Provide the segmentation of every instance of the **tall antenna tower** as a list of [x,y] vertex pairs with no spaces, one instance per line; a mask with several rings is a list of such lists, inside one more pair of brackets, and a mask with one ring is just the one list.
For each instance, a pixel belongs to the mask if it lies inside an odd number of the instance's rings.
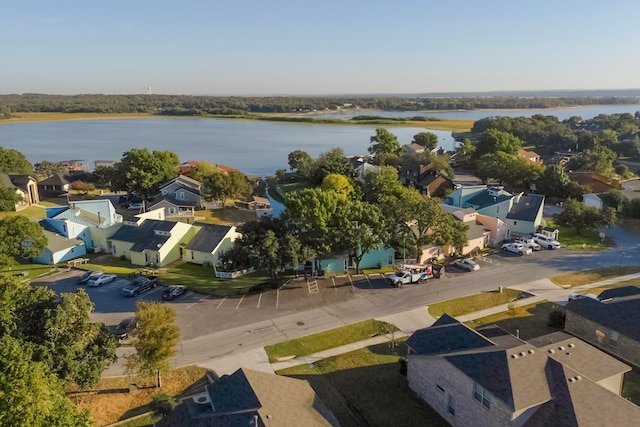
[[152,94],[152,90],[151,86],[148,86],[147,90],[147,94],[149,95]]

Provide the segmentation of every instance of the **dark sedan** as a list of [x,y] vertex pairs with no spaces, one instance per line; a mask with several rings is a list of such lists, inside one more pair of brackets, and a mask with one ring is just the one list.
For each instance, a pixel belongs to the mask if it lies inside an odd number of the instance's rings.
[[186,286],[180,285],[174,285],[167,288],[167,289],[163,291],[162,298],[165,300],[172,300],[177,297],[185,293],[187,289]]

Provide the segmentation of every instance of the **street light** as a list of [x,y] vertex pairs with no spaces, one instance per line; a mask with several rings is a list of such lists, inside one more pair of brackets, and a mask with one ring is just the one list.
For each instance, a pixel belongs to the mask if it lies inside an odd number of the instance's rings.
[[619,261],[619,267],[621,267],[623,261],[624,255],[625,257],[625,253],[623,250],[621,253],[620,263]]

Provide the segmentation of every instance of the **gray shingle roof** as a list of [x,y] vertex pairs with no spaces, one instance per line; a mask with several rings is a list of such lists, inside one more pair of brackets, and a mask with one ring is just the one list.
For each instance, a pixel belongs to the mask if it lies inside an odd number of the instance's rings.
[[[631,294],[631,295],[609,298],[603,301],[599,301],[592,298],[583,298],[570,301],[565,307],[566,310],[573,312],[582,317],[616,331],[635,340],[640,341],[640,306],[640,293]],[[632,290],[627,290],[622,292],[632,292]],[[611,295],[610,292],[604,295]]]
[[43,180],[38,183],[40,185],[63,185],[70,184],[72,178],[68,175],[57,173]]
[[544,196],[537,194],[529,194],[521,196],[519,203],[515,203],[506,217],[509,219],[527,221],[531,222],[535,221],[537,215],[544,201]]
[[197,233],[189,242],[185,248],[188,249],[201,252],[210,253],[216,248],[232,228],[231,226],[203,224],[198,224],[198,226],[202,227]]
[[158,250],[159,246],[165,243],[171,235],[157,234],[156,231],[169,233],[175,227],[177,223],[168,221],[152,220],[145,220],[140,226],[124,225],[115,233],[111,236],[109,240],[116,240],[134,243],[131,250],[135,252],[141,252],[146,249],[153,250]]
[[493,343],[474,331],[456,321],[452,323],[446,318],[445,323],[427,328],[421,329],[412,334],[407,342],[413,353],[423,355],[430,355],[474,349],[478,348],[491,347]]

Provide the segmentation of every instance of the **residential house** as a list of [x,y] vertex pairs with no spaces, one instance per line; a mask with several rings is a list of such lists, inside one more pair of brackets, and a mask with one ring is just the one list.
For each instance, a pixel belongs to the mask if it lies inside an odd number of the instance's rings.
[[219,263],[219,259],[222,254],[233,246],[235,240],[242,235],[236,231],[236,226],[231,226],[204,224],[196,224],[200,229],[190,241],[185,246],[183,251],[182,260],[189,262],[204,265],[215,266]]
[[443,196],[448,192],[454,190],[456,186],[443,170],[437,170],[433,164],[426,165],[414,160],[405,162],[399,169],[398,176],[404,186],[416,188],[423,195],[439,197]]
[[[462,252],[458,255],[467,255],[480,250],[484,248],[491,243],[491,230],[484,226],[477,218],[478,214],[473,208],[460,209],[443,204],[439,206],[446,212],[450,213],[458,220],[462,222],[468,227],[467,234],[467,244],[463,247]],[[458,252],[455,247],[446,244],[442,249],[443,253],[448,256]]]
[[367,174],[375,173],[379,170],[379,166],[374,165],[368,161],[368,159],[364,157],[353,157],[349,160],[354,167],[356,178],[364,185]]
[[80,257],[86,254],[86,249],[85,244],[81,239],[75,238],[68,238],[53,231],[49,228],[45,228],[43,232],[44,235],[47,239],[47,245],[39,257],[33,259],[33,262],[48,265],[54,265],[61,262]]
[[216,380],[208,373],[205,380],[191,389],[192,394],[182,398],[174,411],[156,424],[160,427],[165,426],[218,427],[241,426],[287,426],[324,427],[339,426],[339,423],[318,397],[307,381],[242,368],[229,375],[224,375]]
[[410,387],[448,422],[454,426],[515,426],[519,427],[633,425],[640,415],[640,408],[620,396],[624,374],[630,371],[630,367],[579,339],[561,332],[545,335],[526,342],[509,334],[495,325],[473,330],[445,314],[430,327],[416,331],[408,340],[408,381]]
[[568,173],[570,179],[588,187],[591,193],[599,194],[608,192],[613,189],[622,190],[623,187],[619,179],[609,178],[595,172],[578,171]]
[[182,257],[184,247],[197,232],[199,228],[185,223],[159,220],[145,219],[134,225],[128,223],[123,226],[107,240],[108,250],[115,256],[130,260],[132,264],[146,266],[162,267]]
[[511,234],[524,235],[535,233],[541,227],[544,204],[544,196],[537,194],[527,194],[521,193],[514,195],[506,191],[502,187],[478,185],[474,186],[463,186],[447,196],[443,204],[460,208],[474,208],[478,214],[502,220],[509,228]]
[[541,165],[543,162],[539,154],[536,153],[532,151],[528,151],[521,148],[518,152],[518,157],[525,159],[528,163],[536,165]]
[[[345,252],[339,253],[327,254],[317,261],[313,267],[313,270],[320,270],[326,274],[331,273],[345,273],[350,269],[355,269],[355,262],[351,256]],[[377,249],[371,250],[364,254],[360,262],[359,268],[364,269],[377,268],[395,266],[395,250],[392,248],[388,248],[381,244]]]
[[565,330],[581,339],[636,366],[640,366],[640,288],[632,286],[604,290],[599,296],[597,300],[592,298],[583,298],[570,301],[565,307],[566,313]]
[[0,173],[0,186],[14,190],[16,194],[20,196],[21,200],[15,205],[15,210],[18,211],[37,204],[40,202],[37,182],[33,177],[23,174],[10,174]]
[[597,209],[603,209],[603,203],[602,199],[595,194],[591,193],[587,194],[582,195],[584,205],[588,207],[594,207]]
[[404,156],[411,155],[420,154],[425,152],[425,147],[421,146],[420,144],[414,143],[410,143],[402,146],[403,150],[403,154]]
[[117,213],[109,199],[75,201],[64,207],[54,207],[46,209],[46,218],[40,222],[43,226],[69,239],[81,239],[85,247],[96,252],[103,252],[108,250],[107,239],[117,231],[123,224],[123,217]]
[[181,175],[160,186],[160,193],[151,200],[148,204],[149,210],[159,209],[163,209],[167,218],[186,217],[194,218],[196,209],[202,209],[206,207],[205,201],[202,195],[202,184],[198,181],[183,175]]
[[43,180],[38,183],[38,188],[41,195],[52,197],[56,197],[63,193],[67,193],[71,188],[72,179],[70,175],[68,174],[57,173]]

